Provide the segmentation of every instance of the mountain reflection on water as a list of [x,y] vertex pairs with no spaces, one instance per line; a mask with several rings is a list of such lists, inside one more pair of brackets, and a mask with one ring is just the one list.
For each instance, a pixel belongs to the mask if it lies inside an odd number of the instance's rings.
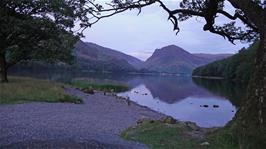
[[203,88],[199,87],[195,84],[192,81],[191,77],[162,76],[144,76],[140,77],[136,77],[126,83],[132,86],[134,86],[145,85],[146,89],[150,91],[153,98],[157,98],[165,102],[170,104],[175,103],[184,99],[188,97],[194,96],[203,97],[208,97],[215,96],[207,90]]
[[[218,80],[211,80],[193,79],[190,77],[164,76],[141,76],[131,79],[126,83],[134,87],[130,91],[118,94],[121,96],[128,97],[133,101],[141,105],[146,106],[152,109],[173,117],[179,120],[184,121],[191,121],[202,127],[216,127],[223,126],[231,120],[234,116],[236,112],[237,100],[241,97],[235,97],[235,92],[240,93],[234,85],[224,81]],[[232,98],[234,102],[231,102],[228,97]]]
[[131,100],[141,105],[146,106],[152,109],[170,116],[182,121],[191,121],[202,127],[215,127],[223,126],[233,118],[236,112],[237,106],[239,106],[241,97],[244,92],[242,86],[221,80],[210,80],[198,79],[189,77],[173,76],[137,75],[115,74],[84,73],[76,73],[48,71],[43,71],[39,70],[34,72],[26,73],[30,71],[11,72],[15,75],[24,76],[30,76],[64,82],[70,82],[76,78],[86,78],[92,81],[101,82],[117,82],[126,84],[132,88],[129,92],[119,93],[120,96],[130,97]]

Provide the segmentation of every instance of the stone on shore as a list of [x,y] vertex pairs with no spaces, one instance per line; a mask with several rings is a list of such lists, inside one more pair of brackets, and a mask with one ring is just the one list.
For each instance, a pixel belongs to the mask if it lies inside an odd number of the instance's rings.
[[174,124],[178,121],[176,120],[170,116],[168,116],[163,118],[162,117],[161,122],[169,124]]
[[94,94],[94,90],[93,89],[85,88],[87,89],[84,89],[81,91],[87,94]]

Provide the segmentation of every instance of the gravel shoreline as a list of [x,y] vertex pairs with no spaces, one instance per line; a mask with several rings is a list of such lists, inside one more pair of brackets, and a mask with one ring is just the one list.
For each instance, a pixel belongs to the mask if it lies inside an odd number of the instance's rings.
[[121,132],[131,126],[134,126],[140,118],[160,119],[163,115],[147,108],[132,104],[128,105],[125,101],[112,96],[107,96],[100,92],[98,92],[93,95],[87,95],[75,89],[65,89],[68,93],[82,98],[85,104],[55,103],[28,103],[12,105],[0,105],[0,148],[80,148],[148,148],[147,146],[136,142],[128,141],[124,140],[119,136]]

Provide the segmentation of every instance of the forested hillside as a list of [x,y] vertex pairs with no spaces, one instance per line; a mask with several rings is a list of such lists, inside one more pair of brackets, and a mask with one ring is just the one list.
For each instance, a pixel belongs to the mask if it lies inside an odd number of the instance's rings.
[[223,77],[223,78],[237,81],[246,82],[249,80],[252,70],[252,66],[256,51],[258,47],[259,43],[255,42],[254,44],[250,45],[250,47],[246,49],[245,48],[241,49],[238,53],[228,58],[221,60],[216,61],[212,63],[196,68],[193,72],[193,76],[204,76],[219,77]]

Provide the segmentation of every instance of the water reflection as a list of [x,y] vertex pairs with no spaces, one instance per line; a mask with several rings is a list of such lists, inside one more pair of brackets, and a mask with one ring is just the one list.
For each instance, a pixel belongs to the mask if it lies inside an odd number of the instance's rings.
[[[178,95],[176,96],[171,96],[171,98],[178,97],[178,99],[170,103],[161,98],[162,96],[158,97],[154,97],[153,93],[143,84],[142,84],[127,92],[118,94],[121,96],[128,97],[133,101],[141,105],[146,106],[152,109],[173,117],[180,120],[185,121],[191,121],[202,127],[211,127],[224,126],[227,122],[231,120],[235,114],[236,108],[230,101],[225,98],[213,95],[200,88],[192,88],[200,94],[188,94],[191,92],[186,92],[184,97],[182,100],[178,94],[170,94],[173,95]],[[165,96],[168,97],[170,96]]]
[[193,82],[200,87],[207,89],[210,92],[216,95],[224,97],[228,99],[235,105],[240,108],[242,100],[244,99],[246,94],[247,84],[243,84],[226,80],[209,80],[197,78],[193,78]]
[[234,83],[223,80],[219,80],[193,79],[189,77],[157,76],[142,76],[140,77],[136,77],[127,82],[129,84],[134,84],[135,88],[128,92],[122,93],[119,95],[130,97],[130,99],[136,102],[141,105],[143,105],[155,110],[183,121],[191,121],[196,123],[202,127],[212,127],[223,126],[233,118],[236,112],[237,107],[240,106],[241,100],[245,93],[245,88],[239,84]]
[[150,91],[153,98],[157,98],[167,103],[171,104],[184,99],[185,98],[192,96],[204,97],[208,97],[215,96],[206,89],[204,88],[199,87],[195,84],[192,81],[191,77],[186,77],[166,76],[142,76],[138,77],[135,77],[126,83],[132,86],[137,86],[143,84]]
[[164,76],[153,76],[137,75],[115,74],[84,73],[76,72],[71,72],[68,70],[39,70],[31,71],[28,70],[24,71],[14,71],[10,73],[14,75],[29,76],[63,82],[70,82],[76,78],[90,78],[90,80],[97,80],[97,82],[120,82],[126,84],[133,89],[124,93],[120,93],[120,96],[128,96],[132,100],[140,104],[163,113],[174,117],[177,119],[184,121],[191,121],[196,123],[200,126],[204,127],[223,126],[234,117],[237,108],[236,107],[240,105],[241,97],[244,93],[243,88],[236,84],[229,82],[216,80],[211,80],[193,79],[190,77]]

